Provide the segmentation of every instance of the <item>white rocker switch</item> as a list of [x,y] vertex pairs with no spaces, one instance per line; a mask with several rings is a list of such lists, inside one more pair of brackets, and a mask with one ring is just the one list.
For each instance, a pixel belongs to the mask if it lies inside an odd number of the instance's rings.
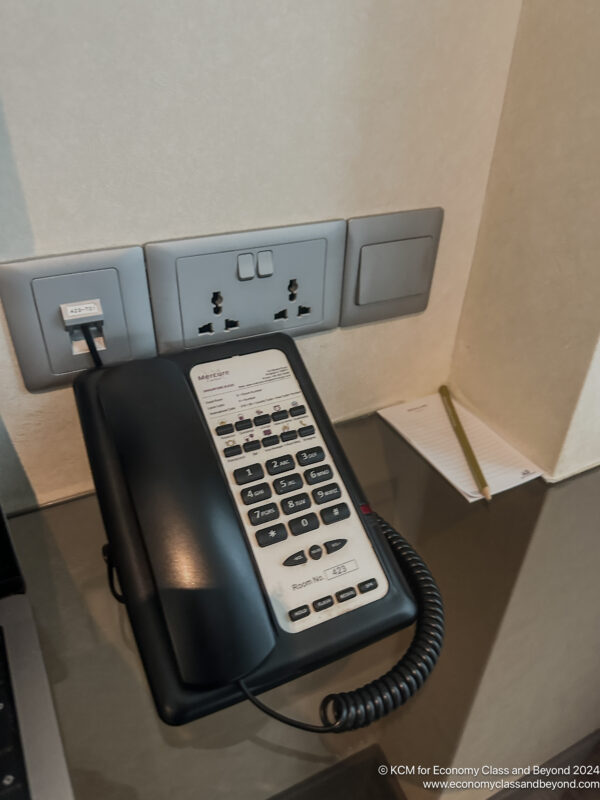
[[261,251],[257,253],[258,267],[258,276],[262,278],[272,276],[274,272],[273,255],[272,251]]
[[245,254],[240,254],[238,257],[238,278],[242,281],[253,279],[255,275],[254,255],[250,253]]

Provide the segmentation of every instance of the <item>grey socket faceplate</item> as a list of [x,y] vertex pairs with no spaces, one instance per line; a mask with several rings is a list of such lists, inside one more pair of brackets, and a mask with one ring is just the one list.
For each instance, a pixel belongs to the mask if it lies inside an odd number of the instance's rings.
[[421,312],[427,307],[443,219],[443,208],[424,209],[349,219],[348,224],[341,317],[341,326],[348,326]]
[[[158,348],[161,353],[169,353],[226,340],[278,331],[296,335],[336,327],[339,319],[346,227],[345,220],[324,222],[209,236],[180,240],[150,243],[145,246],[146,261]],[[297,281],[297,292],[289,292],[290,281]],[[260,276],[272,269],[272,274]]]
[[156,351],[143,254],[140,246],[57,256],[0,264],[0,293],[25,385],[32,392],[70,383],[77,373],[94,366],[89,352],[73,355],[71,337],[65,328],[60,309],[61,304],[98,298],[101,302],[104,318],[101,330],[107,347],[100,355],[106,364],[155,355]]

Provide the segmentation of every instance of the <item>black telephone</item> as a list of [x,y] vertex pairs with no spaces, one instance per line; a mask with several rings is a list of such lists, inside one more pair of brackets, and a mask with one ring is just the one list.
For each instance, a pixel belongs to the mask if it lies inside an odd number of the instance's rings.
[[[169,724],[182,724],[246,698],[277,718],[308,730],[340,732],[366,725],[404,703],[419,688],[437,661],[443,638],[443,611],[440,595],[427,568],[404,539],[370,511],[295,346],[289,337],[278,333],[95,370],[79,375],[74,390],[113,562],[159,716]],[[327,696],[321,707],[322,725],[294,722],[263,705],[254,695],[310,671],[409,624],[417,620],[415,640],[399,664],[385,676],[354,692]]]

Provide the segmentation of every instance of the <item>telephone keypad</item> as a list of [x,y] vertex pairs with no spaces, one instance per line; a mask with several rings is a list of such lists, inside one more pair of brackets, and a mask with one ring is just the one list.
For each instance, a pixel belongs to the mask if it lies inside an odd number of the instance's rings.
[[269,475],[275,475],[293,469],[295,465],[292,455],[285,455],[278,458],[268,460],[265,465]]
[[310,611],[308,605],[304,605],[294,609],[289,612],[289,616],[292,621],[296,621],[305,617],[309,615]]
[[285,499],[281,502],[282,511],[287,515],[295,513],[306,509],[310,507],[311,503],[309,496],[305,493],[304,493]]
[[265,500],[269,499],[272,495],[271,489],[268,483],[263,483],[242,490],[241,495],[242,500],[245,505],[250,505]]
[[289,525],[291,533],[295,536],[309,532],[318,528],[319,526],[319,521],[315,513],[309,513],[309,514],[290,520]]
[[341,490],[338,484],[332,483],[312,491],[312,495],[315,502],[319,505],[328,502],[339,499],[341,496]]
[[256,532],[256,539],[259,546],[264,547],[283,541],[287,538],[287,532],[284,525],[280,523],[278,523]]
[[[232,490],[243,528],[253,547],[259,573],[276,618],[283,629],[294,634],[381,598],[387,590],[387,583],[359,516],[350,500],[345,483],[298,382],[290,371],[284,356],[276,351],[252,353],[226,363],[213,362],[209,368],[198,364],[190,373]],[[205,379],[208,369],[212,372],[216,367],[229,370],[217,394]],[[329,525],[340,521],[339,527],[330,530]],[[250,367],[251,359],[258,365],[256,370]]]
[[284,494],[301,488],[303,484],[302,478],[299,473],[293,473],[293,474],[280,478],[275,479],[273,482],[273,487],[278,495]]
[[298,464],[302,467],[324,460],[325,456],[323,449],[319,446],[316,446],[307,450],[299,451],[296,455],[298,462]]
[[328,465],[322,465],[322,466],[311,469],[304,472],[304,476],[307,483],[311,485],[330,479],[334,476],[331,469]]
[[233,473],[234,478],[237,484],[241,485],[258,480],[264,477],[264,472],[262,466],[257,463],[253,464],[236,469]]
[[283,566],[294,566],[307,563],[307,559],[306,555],[303,551],[299,551],[286,558],[283,562]]
[[320,512],[323,523],[327,525],[331,524],[349,517],[350,513],[348,506],[345,503],[341,503],[324,509]]
[[247,513],[251,524],[255,526],[264,523],[268,522],[279,517],[279,511],[275,503],[271,503],[260,507],[252,509]]

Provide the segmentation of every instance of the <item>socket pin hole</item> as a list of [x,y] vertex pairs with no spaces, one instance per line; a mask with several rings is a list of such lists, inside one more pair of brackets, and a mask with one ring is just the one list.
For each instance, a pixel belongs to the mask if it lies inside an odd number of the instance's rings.
[[287,319],[288,315],[287,311],[286,309],[282,309],[274,314],[274,320]]
[[289,300],[291,301],[295,301],[297,296],[298,290],[298,283],[295,278],[290,280],[288,284]]
[[239,320],[227,319],[225,321],[225,330],[231,330],[239,327]]
[[211,302],[213,306],[213,311],[216,315],[222,313],[223,298],[220,292],[218,291],[212,293]]
[[298,308],[298,315],[299,317],[309,315],[311,312],[311,307],[300,305]]
[[213,332],[213,327],[212,323],[208,323],[204,325],[203,325],[198,328],[198,333],[199,335],[208,334],[212,334]]

